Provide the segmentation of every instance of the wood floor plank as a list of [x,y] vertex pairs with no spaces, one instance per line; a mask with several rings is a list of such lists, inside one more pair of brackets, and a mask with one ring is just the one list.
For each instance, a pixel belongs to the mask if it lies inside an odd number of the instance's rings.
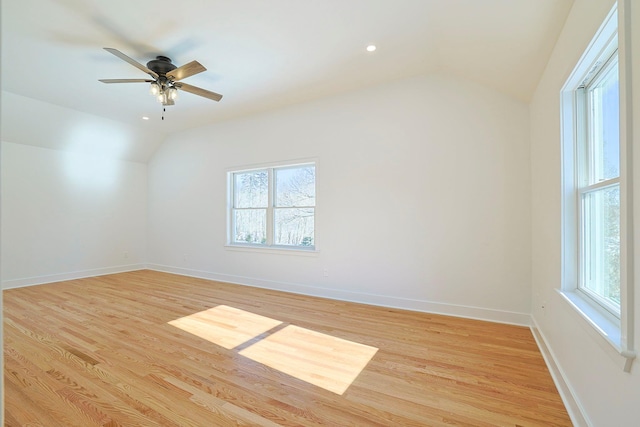
[[[283,426],[568,426],[572,425],[529,328],[309,297],[146,270],[4,290],[5,421],[7,426]],[[366,356],[354,377],[347,366]]]

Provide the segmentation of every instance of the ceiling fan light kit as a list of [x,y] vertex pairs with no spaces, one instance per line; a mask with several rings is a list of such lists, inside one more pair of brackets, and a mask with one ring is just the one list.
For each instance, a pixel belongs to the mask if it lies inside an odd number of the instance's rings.
[[110,48],[103,48],[109,52],[132,65],[151,76],[152,80],[148,79],[99,79],[104,83],[150,83],[150,94],[154,96],[163,106],[174,105],[178,94],[178,89],[209,99],[216,101],[220,101],[223,95],[180,82],[181,80],[207,70],[196,60],[182,66],[178,67],[171,62],[171,59],[165,56],[157,56],[156,59],[149,61],[145,66],[124,54],[116,49]]

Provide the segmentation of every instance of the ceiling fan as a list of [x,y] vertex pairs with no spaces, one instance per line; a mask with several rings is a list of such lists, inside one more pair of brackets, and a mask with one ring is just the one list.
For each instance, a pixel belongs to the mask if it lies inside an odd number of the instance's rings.
[[151,83],[150,92],[163,106],[174,105],[178,93],[178,89],[219,102],[223,98],[220,94],[181,82],[181,80],[207,70],[198,61],[192,61],[182,66],[178,67],[171,62],[171,59],[165,56],[157,56],[156,59],[149,61],[145,66],[114,48],[103,48],[107,51],[132,65],[150,75],[153,79],[99,79],[104,83]]

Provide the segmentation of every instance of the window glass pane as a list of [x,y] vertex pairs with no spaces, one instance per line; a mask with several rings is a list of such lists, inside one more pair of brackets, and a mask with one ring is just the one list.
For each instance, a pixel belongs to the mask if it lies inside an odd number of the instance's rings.
[[266,209],[243,209],[241,210],[234,210],[234,226],[233,241],[240,243],[266,244]]
[[284,207],[300,207],[315,206],[315,166],[310,165],[292,168],[275,169],[275,206]]
[[268,173],[265,169],[258,171],[254,171],[238,173],[234,173],[234,207],[239,208],[266,208],[268,204]]
[[274,210],[274,243],[277,245],[303,246],[314,246],[314,208],[279,208]]
[[603,180],[614,178],[620,176],[619,125],[619,100],[618,67],[616,60],[589,88],[591,97],[593,116],[591,120],[593,140],[593,177],[590,183],[596,183]]
[[583,230],[583,254],[584,258],[582,286],[614,307],[619,311],[620,297],[620,196],[619,185],[583,194],[583,213],[584,217]]

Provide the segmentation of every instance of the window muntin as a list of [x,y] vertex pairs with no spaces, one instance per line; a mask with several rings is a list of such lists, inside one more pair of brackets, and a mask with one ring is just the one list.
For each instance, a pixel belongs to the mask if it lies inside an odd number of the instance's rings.
[[229,243],[235,245],[248,245],[261,247],[281,247],[307,249],[315,249],[315,206],[316,202],[315,179],[315,164],[311,163],[230,173],[231,193],[230,226]]
[[620,315],[620,164],[618,59],[616,51],[599,66],[591,80],[577,89],[576,96],[578,127],[578,175],[579,233],[580,245],[578,289],[617,317]]

